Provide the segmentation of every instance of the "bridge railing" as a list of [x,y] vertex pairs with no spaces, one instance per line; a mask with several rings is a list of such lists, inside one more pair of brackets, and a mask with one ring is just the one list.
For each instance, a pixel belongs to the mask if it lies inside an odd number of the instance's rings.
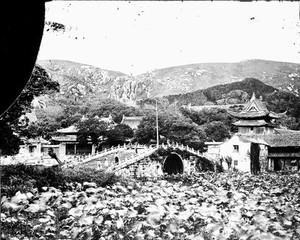
[[189,152],[198,156],[203,156],[201,157],[205,156],[198,150],[193,149],[195,148],[190,147],[187,145],[185,145],[177,143],[173,143],[169,144],[162,144],[159,146],[165,149],[170,148],[168,147],[177,148],[181,150],[185,150]]
[[[150,149],[145,153],[137,155],[132,156],[129,158],[125,158],[125,160],[123,162],[120,158],[120,162],[119,164],[115,164],[107,169],[107,171],[112,172],[116,172],[130,165],[140,161],[146,157],[150,156],[153,153],[157,150],[157,148],[154,148]],[[159,145],[159,148],[167,149],[168,148],[176,148],[182,150],[184,150],[190,153],[200,157],[204,157],[213,162],[214,164],[215,162],[215,160],[210,158],[210,157],[203,153],[198,150],[194,150],[196,149],[190,147],[187,145],[185,145],[177,143],[173,143],[169,144],[163,144]]]
[[144,149],[148,148],[146,145],[136,144],[135,145],[131,144],[125,144],[123,145],[113,146],[110,148],[102,150],[104,151],[97,152],[94,154],[90,154],[85,157],[80,158],[67,161],[68,162],[68,166],[74,166],[80,164],[84,164],[96,159],[100,158],[116,153],[120,151],[124,151],[128,149]]
[[[123,168],[129,165],[139,161],[144,158],[150,155],[157,150],[156,146],[154,147],[138,144],[135,145],[131,144],[123,144],[125,145],[112,146],[112,147],[96,153],[92,155],[92,154],[85,156],[74,156],[66,159],[62,159],[65,164],[65,167],[69,167],[87,163],[93,160],[95,160],[120,151],[124,151],[128,149],[141,149],[148,150],[143,152],[139,151],[139,154],[132,155],[130,158],[120,159],[122,163],[118,165],[118,169]],[[181,144],[177,143],[169,143],[167,144],[163,144],[159,145],[159,148],[167,149],[168,148],[177,148],[181,150],[185,150],[197,156],[204,157],[211,161],[216,162],[207,155],[205,153],[201,153],[200,151],[186,145]],[[39,158],[34,157],[29,159],[29,157],[26,161],[22,162],[29,165],[43,164],[41,165],[48,165],[53,163],[56,164],[55,160],[50,162],[49,157],[42,156]],[[2,164],[9,164],[5,162],[7,161],[2,161]],[[116,168],[115,164],[110,168]],[[11,161],[10,162],[11,165]]]
[[147,151],[139,154],[135,154],[128,158],[126,157],[123,162],[122,159],[119,164],[115,164],[107,169],[106,171],[109,172],[116,172],[128,166],[140,161],[149,156],[157,150],[157,148],[152,148],[150,147]]

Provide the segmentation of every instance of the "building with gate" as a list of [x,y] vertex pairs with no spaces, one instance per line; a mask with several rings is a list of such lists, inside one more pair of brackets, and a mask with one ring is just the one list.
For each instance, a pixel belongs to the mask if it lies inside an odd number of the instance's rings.
[[[58,145],[58,156],[61,160],[67,157],[78,156],[82,156],[91,154],[95,154],[96,149],[96,145],[94,144],[90,141],[88,141],[84,143],[80,143],[78,140],[78,129],[73,125],[69,126],[69,127],[57,130],[58,136],[53,136],[51,140],[54,144]],[[105,118],[100,118],[97,116],[94,118],[99,119],[99,123],[101,121],[107,122],[110,126],[115,126],[116,123],[113,120],[111,114],[109,117]],[[104,142],[102,147],[106,148],[105,144]],[[83,116],[82,121],[86,120]]]
[[268,110],[263,102],[255,97],[255,93],[250,100],[245,106],[243,110],[239,112],[228,112],[238,120],[233,124],[238,127],[238,132],[233,135],[229,140],[219,143],[207,143],[208,149],[207,154],[214,154],[214,158],[218,158],[224,160],[224,161],[230,159],[231,167],[244,171],[254,173],[262,171],[295,170],[299,170],[300,164],[300,131],[296,131],[285,129],[277,128],[275,120],[281,118],[284,114],[279,114]]

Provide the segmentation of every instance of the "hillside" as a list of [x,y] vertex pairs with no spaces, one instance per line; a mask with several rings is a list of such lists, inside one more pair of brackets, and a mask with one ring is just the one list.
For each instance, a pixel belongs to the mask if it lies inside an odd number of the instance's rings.
[[41,65],[50,75],[54,81],[59,81],[61,88],[60,95],[70,95],[74,97],[87,97],[90,95],[95,95],[99,98],[109,98],[128,101],[129,100],[134,100],[138,97],[142,98],[146,96],[144,91],[147,91],[147,87],[144,82],[137,80],[130,76],[120,72],[113,71],[102,69],[92,66],[69,61],[57,60],[46,60],[42,61],[38,61],[37,64]]
[[[44,111],[46,115],[59,114],[62,110],[62,101],[64,106],[68,105],[72,101],[84,104],[89,103],[94,105],[95,100],[103,98],[115,99],[127,104],[135,106],[138,100],[156,97],[167,97],[171,103],[199,105],[208,104],[232,104],[244,102],[254,92],[265,97],[266,93],[274,92],[277,88],[298,96],[298,92],[300,87],[300,64],[276,62],[272,61],[256,60],[252,60],[236,63],[204,63],[187,65],[155,70],[147,73],[136,76],[128,75],[120,72],[107,70],[84,64],[69,61],[57,60],[45,60],[36,62],[45,69],[54,81],[60,82],[60,93],[44,97],[40,97],[39,101],[44,102],[46,107]],[[245,84],[242,80],[247,78],[254,78],[258,79],[260,83]],[[231,84],[228,90],[227,84]],[[269,85],[267,88],[263,83]]]
[[300,64],[260,60],[248,60],[243,62],[231,63],[203,63],[180,66],[156,70],[136,77],[138,79],[145,79],[155,84],[151,93],[154,96],[165,96],[185,93],[207,88],[217,85],[231,83],[243,80],[246,78],[256,78],[269,85],[282,90],[291,92],[298,94],[300,83]]
[[178,106],[185,105],[211,105],[236,104],[243,103],[247,102],[254,91],[258,97],[262,97],[264,98],[269,94],[273,93],[279,90],[260,81],[256,79],[252,78],[248,78],[244,80],[237,82],[226,84],[217,85],[209,88],[188,93],[175,95],[171,95],[166,97],[170,103],[176,102]]
[[[204,108],[201,106],[220,106],[220,108],[224,108],[226,106],[230,106],[233,108],[240,108],[239,104],[243,104],[247,102],[253,93],[255,93],[257,97],[261,98],[269,110],[276,112],[286,112],[286,115],[298,119],[300,118],[300,97],[290,92],[279,90],[256,79],[248,78],[242,81],[228,84],[217,85],[203,90],[198,90],[191,93],[172,95],[166,97],[172,105],[174,102],[177,106],[188,105],[193,106],[192,110],[200,110]],[[295,126],[297,125],[299,120],[296,120]]]
[[136,76],[132,76],[119,72],[106,70],[84,64],[67,61],[57,60],[49,60],[45,61],[38,61],[37,63],[46,69],[53,79],[61,83],[62,95],[69,92],[76,95],[96,94],[100,97],[118,99],[124,101],[134,101],[149,97],[175,95],[194,91],[211,87],[216,85],[236,82],[244,80],[246,78],[256,78],[269,85],[282,90],[292,92],[297,95],[300,87],[300,64],[260,60],[251,60],[235,63],[203,63],[172,67],[152,71]]

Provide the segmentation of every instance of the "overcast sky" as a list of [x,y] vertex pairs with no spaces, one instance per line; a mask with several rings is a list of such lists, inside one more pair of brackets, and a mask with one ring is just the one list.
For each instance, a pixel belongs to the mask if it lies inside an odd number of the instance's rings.
[[300,63],[300,43],[299,2],[293,2],[212,2],[190,1],[186,2],[154,1],[144,2],[104,1],[56,1],[46,3],[46,21],[60,22],[66,26],[66,31],[45,31],[39,54],[38,59],[64,59],[93,65],[105,69],[119,71],[133,75],[156,69],[193,63],[210,62],[232,62],[249,59],[262,59]]

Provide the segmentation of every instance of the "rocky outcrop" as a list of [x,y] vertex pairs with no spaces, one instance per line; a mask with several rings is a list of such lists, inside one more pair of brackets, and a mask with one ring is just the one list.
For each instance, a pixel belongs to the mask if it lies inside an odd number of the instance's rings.
[[[236,63],[204,63],[173,67],[151,71],[137,76],[133,76],[119,72],[106,70],[92,66],[68,61],[56,60],[47,60],[45,61],[38,61],[38,64],[45,68],[52,78],[60,83],[61,89],[60,94],[67,97],[70,96],[78,98],[91,96],[99,98],[110,98],[120,100],[125,103],[131,103],[145,98],[158,97],[188,93],[214,86],[214,85],[231,83],[243,80],[246,78],[256,78],[269,85],[281,90],[291,92],[298,96],[300,85],[299,79],[300,73],[300,64],[275,62],[274,61],[252,60]],[[228,102],[233,102],[228,96]],[[239,94],[235,92],[234,95]],[[239,96],[243,98],[246,96]]]

